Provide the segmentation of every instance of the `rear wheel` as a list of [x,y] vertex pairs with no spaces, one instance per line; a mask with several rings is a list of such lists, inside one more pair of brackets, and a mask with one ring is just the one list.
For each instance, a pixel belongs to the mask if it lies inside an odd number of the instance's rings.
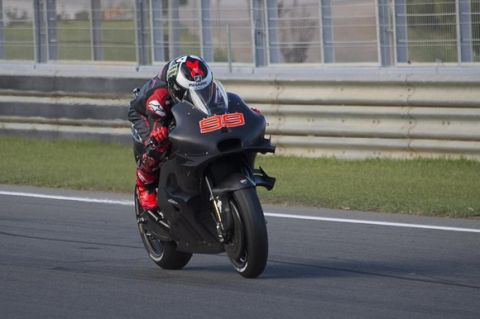
[[175,269],[173,270],[181,269],[188,263],[192,256],[191,253],[178,252],[176,249],[176,243],[169,241],[163,241],[158,238],[148,230],[148,223],[153,222],[147,216],[140,206],[135,191],[135,209],[137,220],[138,229],[145,248],[150,258],[160,267],[164,269]]
[[268,254],[268,238],[264,215],[255,188],[248,188],[235,191],[230,202],[231,213],[233,218],[233,227],[229,242],[225,245],[225,249],[236,271],[246,278],[254,278],[259,276],[264,270],[267,262]]

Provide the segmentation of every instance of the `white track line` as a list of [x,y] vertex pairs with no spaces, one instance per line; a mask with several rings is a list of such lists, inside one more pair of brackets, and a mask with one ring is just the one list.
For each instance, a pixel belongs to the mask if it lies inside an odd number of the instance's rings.
[[396,227],[415,228],[437,230],[451,231],[480,233],[480,229],[469,228],[453,227],[441,226],[418,224],[405,223],[387,222],[382,221],[362,220],[353,219],[335,218],[323,217],[300,215],[285,214],[271,213],[265,213],[266,216],[275,217],[308,220],[323,221],[334,222],[347,223],[360,224],[375,225]]
[[[419,224],[389,222],[366,220],[349,219],[311,216],[303,215],[285,214],[265,212],[265,216],[281,218],[318,221],[346,223],[373,225],[396,227],[412,228],[437,230],[461,232],[480,233],[480,229],[455,227],[440,226]],[[63,196],[34,193],[17,192],[7,191],[0,191],[0,195],[13,196],[27,197],[47,199],[73,201],[91,203],[110,204],[128,206],[134,206],[133,201],[103,199],[99,199],[84,197],[79,197]]]
[[116,205],[133,206],[133,201],[103,199],[99,199],[83,197],[73,197],[67,196],[51,195],[35,193],[14,192],[8,191],[0,191],[0,195],[14,196],[27,197],[47,199],[60,200],[72,201],[92,203],[112,204]]

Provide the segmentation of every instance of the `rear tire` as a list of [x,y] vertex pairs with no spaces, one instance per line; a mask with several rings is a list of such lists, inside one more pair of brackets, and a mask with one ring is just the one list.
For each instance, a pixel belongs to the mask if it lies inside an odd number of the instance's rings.
[[239,190],[233,192],[233,196],[230,202],[231,211],[234,223],[230,241],[225,245],[225,249],[236,271],[244,277],[249,278],[256,278],[264,271],[268,257],[268,238],[264,215],[258,196],[254,188],[248,188]]
[[190,261],[192,254],[190,253],[178,252],[176,249],[176,245],[174,242],[161,240],[154,235],[148,232],[148,223],[153,222],[146,217],[146,214],[140,206],[135,191],[135,210],[137,221],[142,218],[144,223],[137,223],[140,236],[150,258],[155,264],[164,269],[176,270],[181,269]]

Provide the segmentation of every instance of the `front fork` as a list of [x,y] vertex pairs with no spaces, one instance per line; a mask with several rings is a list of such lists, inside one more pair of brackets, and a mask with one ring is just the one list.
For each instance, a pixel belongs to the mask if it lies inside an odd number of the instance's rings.
[[[268,176],[262,168],[256,169],[252,169],[246,162],[241,171],[233,170],[231,175],[224,175],[219,179],[223,182],[218,182],[222,185],[213,185],[211,180],[207,174],[205,174],[205,182],[208,190],[209,200],[212,204],[213,208],[213,217],[215,221],[217,234],[219,241],[223,243],[229,240],[228,236],[233,226],[233,219],[230,204],[230,197],[233,192],[250,186],[254,187],[259,186],[265,187],[267,190],[271,190],[274,186],[275,182],[275,178]],[[235,177],[232,179],[228,177]],[[219,192],[218,186],[221,190]],[[216,189],[214,192],[214,186]]]
[[218,238],[221,243],[225,242],[226,238],[226,233],[224,225],[222,219],[222,209],[224,205],[220,197],[221,196],[214,196],[210,180],[206,175],[205,178],[206,183],[209,193],[209,199],[212,203],[214,208],[214,219],[216,223],[216,229]]

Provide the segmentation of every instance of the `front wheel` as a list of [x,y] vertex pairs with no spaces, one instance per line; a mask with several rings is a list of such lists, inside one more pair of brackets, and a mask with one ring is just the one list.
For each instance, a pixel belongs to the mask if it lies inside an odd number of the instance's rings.
[[148,224],[154,222],[147,217],[145,212],[140,207],[137,196],[135,191],[135,211],[137,219],[138,229],[145,248],[151,260],[161,268],[174,270],[181,269],[188,263],[192,256],[191,253],[180,252],[176,250],[176,245],[174,242],[162,240],[154,235],[153,232],[149,231]]
[[262,208],[255,189],[253,188],[248,188],[234,191],[230,203],[230,209],[233,219],[233,225],[229,242],[225,245],[225,249],[229,258],[237,272],[247,278],[257,278],[264,270],[267,262],[268,254],[268,239],[266,226]]

